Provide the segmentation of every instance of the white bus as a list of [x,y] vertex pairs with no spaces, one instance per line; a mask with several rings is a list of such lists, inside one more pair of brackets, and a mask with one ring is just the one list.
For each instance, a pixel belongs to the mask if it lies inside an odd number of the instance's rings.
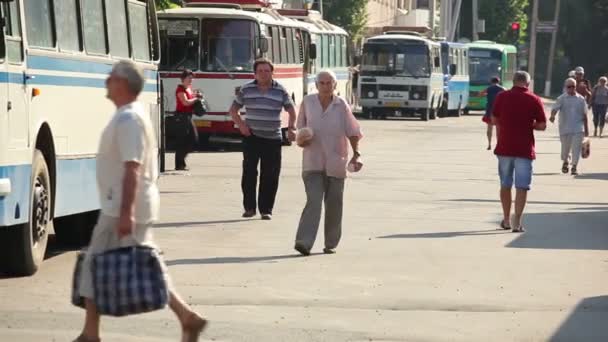
[[440,57],[441,53],[439,43],[412,32],[387,32],[382,35],[371,37],[364,43],[359,83],[359,100],[365,115],[371,118],[393,116],[412,116],[417,115],[424,121],[436,118],[438,111],[442,107],[443,93],[443,76]]
[[3,29],[0,34],[0,103],[0,259],[1,269],[11,274],[28,275],[35,273],[44,258],[49,233],[54,230],[60,241],[82,244],[88,240],[100,206],[96,180],[96,153],[101,132],[115,110],[112,103],[106,98],[105,81],[114,61],[125,59],[134,60],[145,69],[147,80],[141,99],[146,105],[155,123],[159,122],[157,63],[159,53],[154,0],[89,0],[85,1],[63,0],[3,0],[0,4]]
[[[211,136],[241,136],[228,112],[237,88],[254,79],[253,63],[257,58],[266,57],[273,61],[275,67],[274,76],[288,91],[297,106],[304,95],[314,90],[314,73],[321,68],[330,68],[337,71],[338,76],[342,81],[339,92],[347,95],[346,52],[346,32],[328,23],[310,11],[274,10],[267,2],[255,0],[232,1],[194,0],[186,2],[187,7],[158,12],[162,54],[160,66],[164,92],[164,111],[170,115],[175,109],[175,90],[180,81],[181,70],[190,69],[194,72],[193,88],[203,91],[209,105],[209,111],[203,116],[193,118],[199,134],[199,143],[205,144]],[[283,119],[284,132],[287,126],[287,116],[284,112]]]

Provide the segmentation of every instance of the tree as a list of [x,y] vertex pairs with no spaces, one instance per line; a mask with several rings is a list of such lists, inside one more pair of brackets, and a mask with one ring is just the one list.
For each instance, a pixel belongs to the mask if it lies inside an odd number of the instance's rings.
[[181,0],[155,0],[157,9],[161,10],[164,9],[179,7],[181,4]]
[[325,0],[323,5],[324,9],[324,18],[332,24],[342,27],[351,35],[351,39],[354,41],[362,35],[367,22],[367,16],[366,7],[368,0]]
[[[524,43],[526,40],[526,31],[528,24],[528,19],[527,10],[529,6],[529,0],[481,0],[479,3],[479,18],[485,20],[485,33],[480,33],[480,39],[492,40],[501,43],[513,44],[514,43]],[[512,35],[511,23],[518,22],[520,25],[520,38],[516,40]]]

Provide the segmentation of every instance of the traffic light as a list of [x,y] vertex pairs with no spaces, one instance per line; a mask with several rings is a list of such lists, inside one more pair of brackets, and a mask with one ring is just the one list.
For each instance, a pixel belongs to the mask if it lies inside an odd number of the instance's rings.
[[513,41],[516,42],[519,40],[520,36],[520,28],[521,26],[519,22],[512,22],[511,25],[511,36],[513,37]]

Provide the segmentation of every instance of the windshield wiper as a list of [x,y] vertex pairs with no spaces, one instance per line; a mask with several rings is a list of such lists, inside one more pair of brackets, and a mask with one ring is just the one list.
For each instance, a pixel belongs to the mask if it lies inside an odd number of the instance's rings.
[[216,55],[215,58],[215,59],[228,75],[230,78],[230,79],[234,80],[235,78],[234,76],[224,64]]

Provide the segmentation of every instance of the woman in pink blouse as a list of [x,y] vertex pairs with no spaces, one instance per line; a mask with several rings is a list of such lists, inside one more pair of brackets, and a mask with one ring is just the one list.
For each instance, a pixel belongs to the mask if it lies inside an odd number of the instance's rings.
[[[307,201],[300,220],[295,243],[295,249],[303,255],[309,255],[315,241],[320,222],[322,205],[325,204],[325,244],[324,253],[333,254],[340,240],[343,204],[344,181],[346,177],[347,162],[355,173],[362,168],[359,149],[359,141],[362,137],[361,128],[354,116],[348,103],[342,98],[333,94],[336,87],[336,76],[332,71],[324,70],[319,73],[316,78],[316,86],[318,90],[318,94],[307,95],[302,101],[297,122],[297,129],[308,128],[312,133],[310,139],[298,139],[299,146],[303,148],[302,176],[307,197]],[[349,142],[353,151],[353,155],[349,162],[348,155],[348,148]]]

